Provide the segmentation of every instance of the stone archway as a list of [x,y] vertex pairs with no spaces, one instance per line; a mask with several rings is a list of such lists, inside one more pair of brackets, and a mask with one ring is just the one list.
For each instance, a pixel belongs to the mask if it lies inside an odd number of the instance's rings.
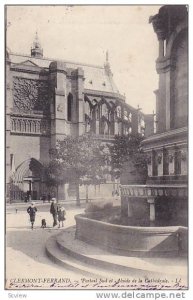
[[28,201],[29,199],[38,200],[45,191],[46,189],[44,175],[44,168],[42,164],[37,160],[34,158],[30,158],[20,164],[17,168],[12,177],[10,188],[10,200],[13,201],[24,201],[27,197]]

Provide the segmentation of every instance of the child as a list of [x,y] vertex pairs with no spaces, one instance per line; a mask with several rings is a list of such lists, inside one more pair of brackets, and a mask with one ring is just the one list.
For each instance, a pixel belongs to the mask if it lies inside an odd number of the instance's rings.
[[60,222],[62,222],[62,227],[64,227],[64,225],[63,221],[65,220],[65,216],[66,212],[64,208],[65,207],[62,207],[59,203],[57,211],[58,216],[58,220],[59,224],[58,228],[60,228]]
[[33,226],[35,221],[35,217],[36,215],[37,209],[34,205],[34,202],[32,202],[30,206],[27,208],[27,212],[29,215],[30,216],[31,228],[33,231]]

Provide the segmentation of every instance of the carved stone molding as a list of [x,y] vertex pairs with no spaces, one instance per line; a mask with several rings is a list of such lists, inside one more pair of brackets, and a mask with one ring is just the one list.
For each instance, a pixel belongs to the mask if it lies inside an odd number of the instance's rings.
[[145,198],[161,196],[174,196],[183,197],[188,195],[188,190],[187,185],[122,185],[121,188],[121,196],[124,197],[130,197],[135,198],[140,197]]
[[42,135],[46,135],[50,134],[50,124],[49,120],[36,118],[29,118],[13,117],[12,115],[11,120],[11,133],[33,134]]
[[158,14],[152,17],[150,17],[149,21],[153,24],[153,28],[157,35],[158,40],[164,40],[166,38],[167,32],[167,27],[166,29],[167,23],[165,21],[164,17]]

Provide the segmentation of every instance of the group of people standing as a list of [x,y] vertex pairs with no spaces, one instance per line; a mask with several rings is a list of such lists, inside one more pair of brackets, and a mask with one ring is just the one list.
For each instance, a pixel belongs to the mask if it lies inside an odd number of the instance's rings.
[[52,202],[50,208],[50,213],[52,214],[53,218],[53,227],[54,227],[59,223],[58,227],[60,228],[60,224],[62,223],[62,228],[64,225],[65,216],[66,212],[64,208],[61,204],[57,204],[56,198],[52,198]]
[[[66,213],[65,209],[61,204],[57,203],[56,198],[52,198],[50,208],[50,213],[52,214],[53,218],[53,226],[54,228],[57,224],[59,229],[62,224],[62,227],[64,227],[64,222]],[[36,215],[37,209],[33,201],[30,206],[27,209],[27,213],[29,214],[30,218],[31,225],[31,229],[33,229]],[[46,227],[46,221],[45,219],[41,219],[44,224],[43,228],[44,227]]]

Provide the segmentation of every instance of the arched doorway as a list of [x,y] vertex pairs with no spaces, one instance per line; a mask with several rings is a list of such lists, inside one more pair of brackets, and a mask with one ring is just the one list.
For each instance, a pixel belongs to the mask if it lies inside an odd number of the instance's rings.
[[40,199],[41,195],[45,193],[46,189],[44,177],[44,168],[42,164],[37,160],[33,158],[31,158],[21,163],[17,168],[14,174],[13,173],[10,189],[10,197],[11,201],[26,200],[36,200]]

